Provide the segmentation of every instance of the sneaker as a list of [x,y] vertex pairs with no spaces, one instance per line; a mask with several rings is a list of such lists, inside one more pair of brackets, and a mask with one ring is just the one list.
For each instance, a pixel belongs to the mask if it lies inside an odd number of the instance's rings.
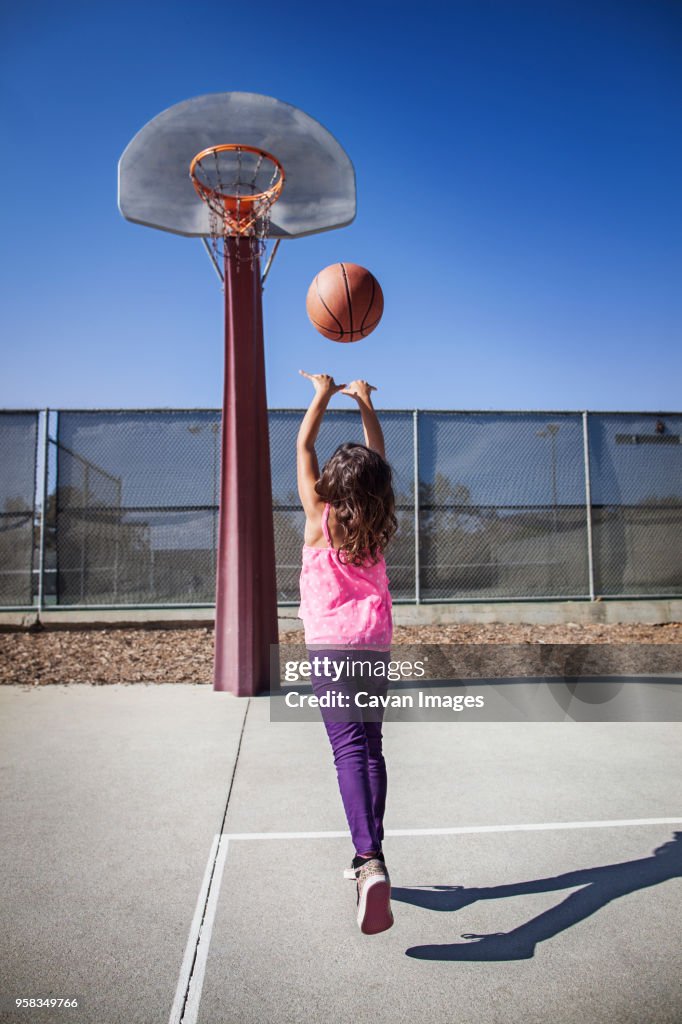
[[375,857],[364,862],[357,870],[357,918],[360,929],[364,934],[377,934],[390,928],[394,922],[390,902],[390,878],[384,862]]
[[[344,879],[357,881],[357,874],[360,867],[371,858],[362,858],[356,856],[353,860],[350,868],[344,869],[343,874]],[[383,852],[380,851],[375,858],[379,860],[383,863],[385,863]]]

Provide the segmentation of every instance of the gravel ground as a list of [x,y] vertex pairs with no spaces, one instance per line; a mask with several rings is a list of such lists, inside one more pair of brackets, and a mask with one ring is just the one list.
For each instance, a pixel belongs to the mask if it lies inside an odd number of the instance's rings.
[[[0,684],[28,686],[73,683],[109,684],[118,683],[183,683],[212,684],[214,644],[212,628],[111,628],[97,629],[0,632]],[[647,625],[580,625],[571,623],[559,625],[470,625],[395,627],[393,644],[481,645],[466,675],[493,670],[496,652],[488,645],[511,645],[506,652],[499,649],[498,666],[502,675],[516,669],[524,675],[528,665],[536,664],[546,670],[550,663],[540,645],[568,645],[580,651],[580,645],[609,645],[623,655],[626,645],[631,645],[616,667],[622,671],[682,672],[680,648],[637,650],[636,645],[682,645],[682,623]],[[281,644],[302,645],[303,631],[281,633]],[[581,667],[598,663],[582,659]],[[528,653],[519,661],[519,651]]]

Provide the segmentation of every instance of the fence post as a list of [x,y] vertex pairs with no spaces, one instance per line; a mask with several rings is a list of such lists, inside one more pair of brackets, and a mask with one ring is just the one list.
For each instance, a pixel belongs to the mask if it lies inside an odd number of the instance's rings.
[[49,438],[49,408],[45,408],[43,449],[44,459],[42,486],[39,548],[38,613],[42,612],[44,605],[44,583],[45,561],[46,527],[46,511],[48,491]]
[[591,601],[595,601],[594,571],[593,548],[592,519],[591,487],[588,430],[588,411],[583,411],[582,415],[584,467],[587,535],[588,555],[589,595]]
[[415,409],[413,413],[413,444],[414,488],[414,537],[415,577],[415,602],[418,606],[421,600],[420,579],[420,547],[419,502],[419,452],[418,421],[419,411]]

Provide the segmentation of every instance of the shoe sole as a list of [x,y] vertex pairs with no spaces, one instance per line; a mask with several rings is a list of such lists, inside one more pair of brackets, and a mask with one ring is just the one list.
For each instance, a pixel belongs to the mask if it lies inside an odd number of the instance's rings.
[[394,921],[390,905],[390,883],[385,877],[376,876],[367,880],[363,888],[358,908],[357,918],[360,929],[363,934],[375,934],[385,931],[393,925]]

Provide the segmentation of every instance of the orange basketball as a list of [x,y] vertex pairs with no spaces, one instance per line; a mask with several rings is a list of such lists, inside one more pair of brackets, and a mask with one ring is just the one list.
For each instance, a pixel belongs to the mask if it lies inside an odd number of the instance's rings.
[[383,293],[378,281],[367,269],[352,263],[336,263],[325,268],[318,273],[311,284],[307,294],[306,307],[308,315],[313,325],[322,335],[331,340],[344,343],[354,342],[368,336],[380,322],[383,311]]

